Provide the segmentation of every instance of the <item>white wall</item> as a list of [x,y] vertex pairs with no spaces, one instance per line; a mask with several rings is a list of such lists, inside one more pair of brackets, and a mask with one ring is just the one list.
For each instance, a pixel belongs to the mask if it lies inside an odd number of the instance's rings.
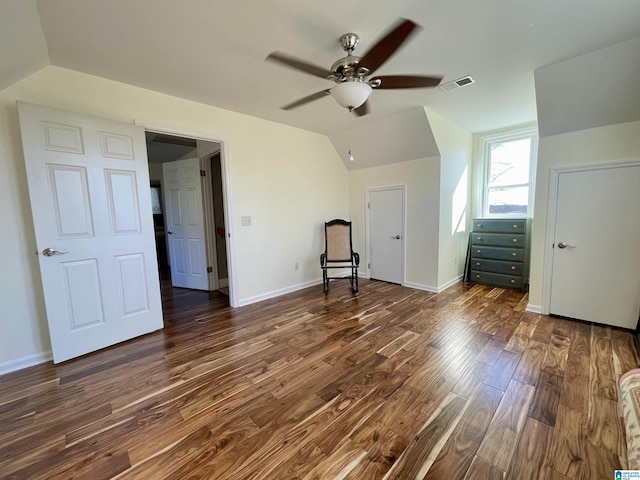
[[[227,139],[230,185],[231,222],[235,253],[238,302],[246,303],[317,282],[321,278],[318,259],[322,246],[322,224],[327,218],[346,217],[348,213],[348,173],[328,138],[318,134],[56,67],[50,66],[0,92],[0,202],[2,206],[0,238],[3,250],[3,274],[0,279],[0,371],[19,367],[42,359],[50,349],[32,225],[15,102],[21,100],[131,123],[136,119],[205,133],[214,137]],[[252,216],[252,227],[240,227],[240,218],[243,214]],[[300,271],[294,271],[293,262],[300,262]]]
[[353,236],[354,250],[360,252],[362,271],[366,271],[366,192],[367,188],[381,187],[395,185],[406,185],[407,204],[406,225],[405,278],[407,285],[433,291],[438,289],[438,241],[440,178],[440,156],[407,161],[390,165],[354,170],[349,173],[350,219],[353,223]]
[[472,159],[472,134],[464,130],[432,111],[425,109],[432,130],[440,152],[440,176],[438,278],[437,284],[440,289],[458,280],[463,274],[468,238],[467,227],[470,223],[470,179]]
[[542,300],[545,253],[549,252],[550,246],[545,247],[545,242],[549,188],[549,172],[552,167],[594,164],[598,163],[635,161],[640,160],[640,122],[629,122],[540,138],[536,178],[536,196],[531,244],[532,245],[530,278],[529,309],[535,311],[542,311]]

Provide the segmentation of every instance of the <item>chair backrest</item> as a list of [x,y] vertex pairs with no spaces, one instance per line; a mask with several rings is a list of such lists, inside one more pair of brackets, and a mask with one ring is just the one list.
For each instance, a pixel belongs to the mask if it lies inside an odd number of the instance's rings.
[[335,219],[329,222],[325,222],[325,251],[327,261],[344,261],[351,262],[352,256],[351,222],[339,219]]

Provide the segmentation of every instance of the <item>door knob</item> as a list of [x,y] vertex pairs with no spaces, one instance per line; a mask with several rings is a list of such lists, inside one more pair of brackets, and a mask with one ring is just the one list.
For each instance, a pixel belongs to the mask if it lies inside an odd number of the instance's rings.
[[166,232],[168,233],[167,234],[171,235],[172,234],[174,233],[170,230]]
[[558,248],[563,249],[568,248],[572,249],[577,247],[570,245],[565,242],[558,242],[557,244]]
[[43,255],[48,257],[51,256],[67,254],[69,252],[65,251],[61,251],[50,248],[45,248],[42,252]]
[[401,237],[400,235],[396,235],[396,236],[390,238],[395,239],[400,239]]

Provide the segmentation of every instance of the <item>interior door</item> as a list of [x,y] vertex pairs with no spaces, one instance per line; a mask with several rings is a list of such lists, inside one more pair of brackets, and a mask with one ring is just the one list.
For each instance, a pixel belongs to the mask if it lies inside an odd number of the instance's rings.
[[640,312],[640,198],[640,166],[585,170],[559,173],[558,181],[550,305],[550,313],[599,323],[635,329]]
[[167,230],[168,249],[172,286],[194,289],[209,290],[209,278],[205,234],[205,228],[203,210],[203,197],[199,158],[195,158],[163,163],[163,184],[165,204],[165,222]]
[[369,252],[370,278],[399,284],[403,283],[404,216],[404,190],[400,188],[391,188],[387,189],[369,190],[369,213],[368,217],[369,241]]
[[136,126],[30,104],[18,102],[18,110],[40,268],[54,361],[59,362],[162,328],[163,324],[144,130]]

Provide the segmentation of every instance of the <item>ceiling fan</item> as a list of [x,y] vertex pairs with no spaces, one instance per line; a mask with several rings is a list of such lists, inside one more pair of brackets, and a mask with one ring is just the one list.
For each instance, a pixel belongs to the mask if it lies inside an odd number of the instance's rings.
[[442,77],[430,76],[390,75],[377,76],[367,79],[371,75],[394,54],[418,26],[410,20],[403,19],[361,57],[353,54],[360,38],[354,33],[348,33],[341,36],[340,43],[347,55],[334,63],[329,70],[277,51],[270,54],[266,59],[312,75],[334,81],[336,86],[307,96],[281,107],[284,110],[289,110],[331,94],[338,104],[361,116],[369,113],[368,98],[373,89],[396,89],[434,87],[440,84]]

